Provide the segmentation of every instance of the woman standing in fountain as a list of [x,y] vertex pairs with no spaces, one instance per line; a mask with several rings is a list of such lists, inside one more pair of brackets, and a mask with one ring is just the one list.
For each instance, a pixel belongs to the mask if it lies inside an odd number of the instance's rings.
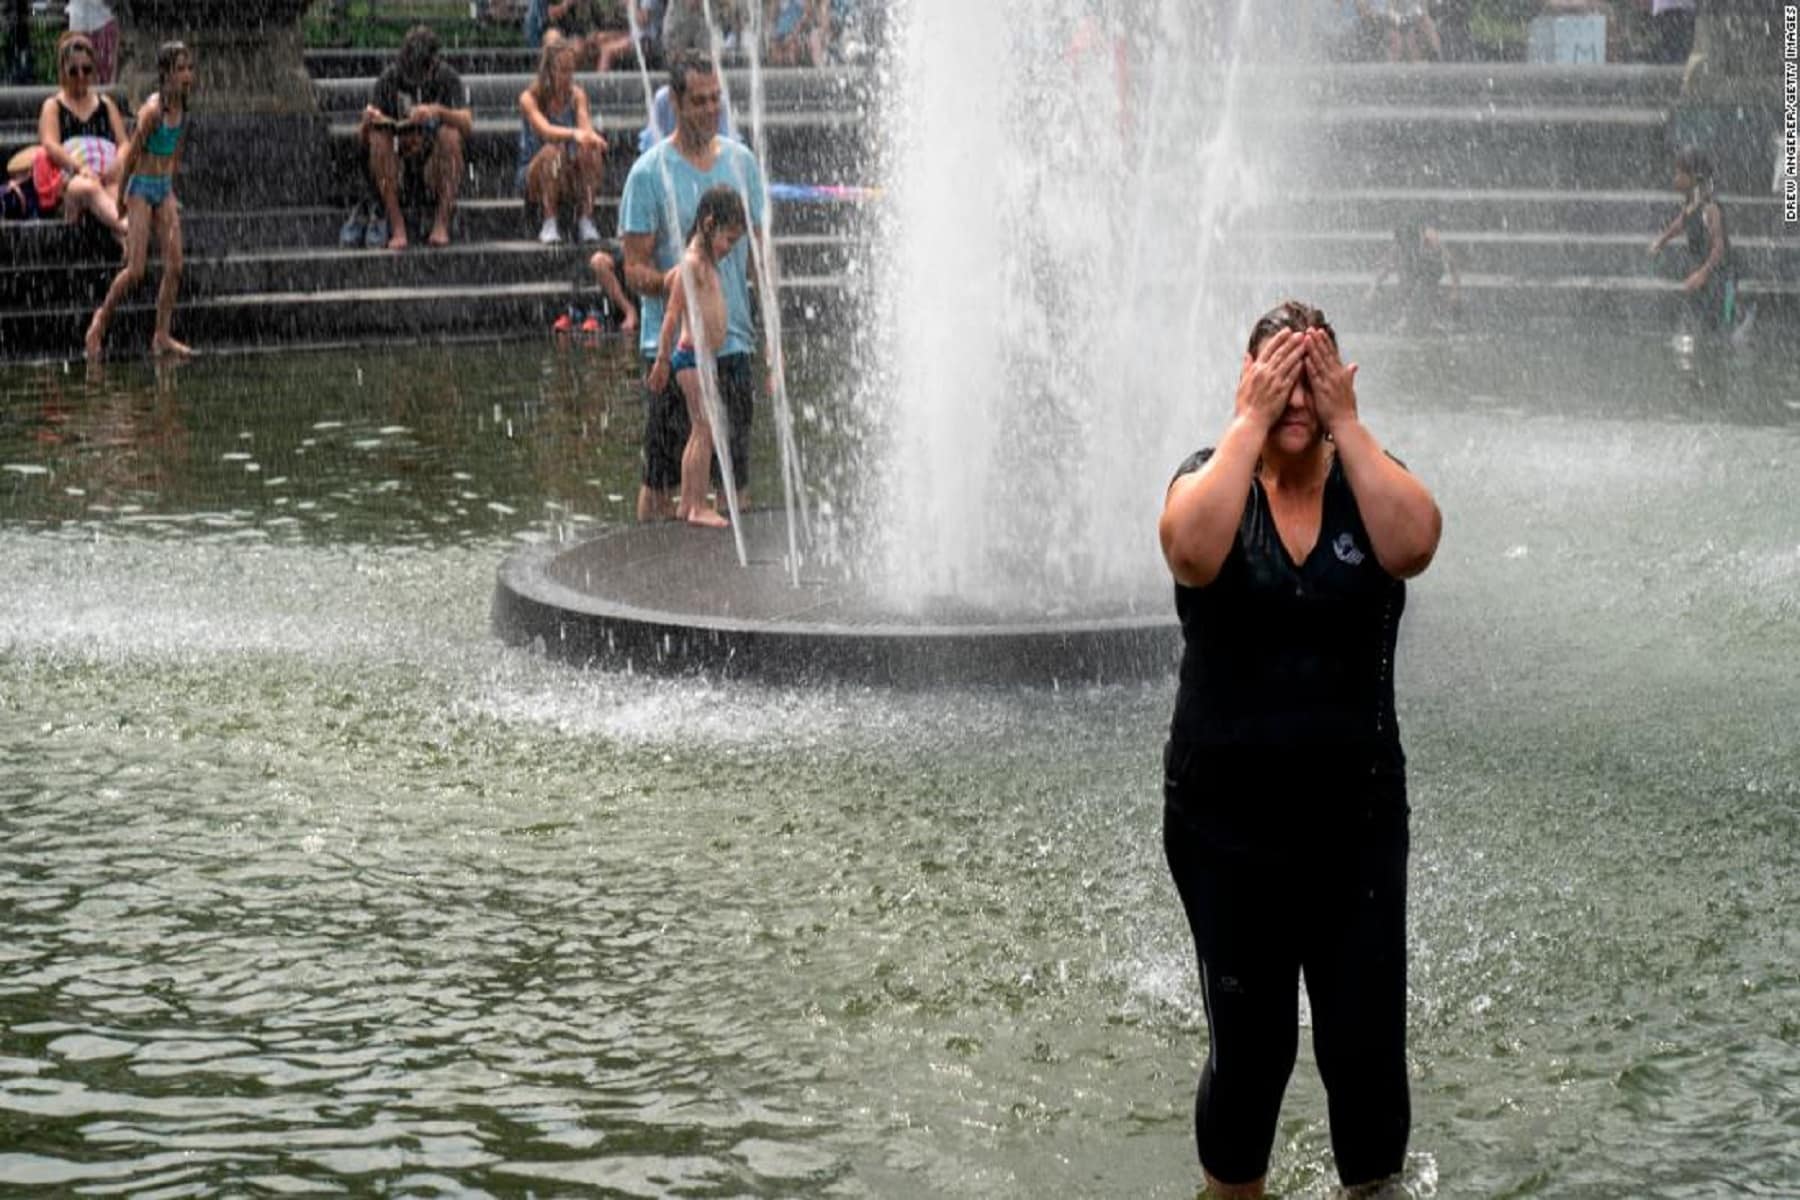
[[1383,448],[1358,417],[1354,367],[1339,360],[1335,334],[1319,310],[1290,300],[1261,317],[1251,333],[1231,419],[1217,443],[1185,460],[1168,490],[1158,530],[1175,589],[1185,648],[1165,764],[1164,848],[1195,939],[1210,1043],[1198,1090],[1195,1133],[1210,1196],[1261,1197],[1282,1097],[1298,1051],[1297,984],[1305,978],[1338,1173],[1353,1195],[1372,1194],[1401,1170],[1410,1126],[1405,1044],[1405,869],[1408,835],[1404,760],[1395,723],[1392,664],[1406,578],[1425,570],[1437,548],[1442,519],[1429,491]]
[[152,353],[190,356],[190,348],[172,337],[171,326],[182,266],[182,237],[179,207],[173,188],[186,130],[186,108],[195,73],[192,53],[179,41],[161,45],[157,57],[158,89],[139,109],[135,129],[123,154],[120,173],[124,180],[120,206],[127,220],[126,260],[92,319],[85,336],[85,357],[99,359],[112,313],[144,276],[153,224],[159,241],[164,268],[157,295]]

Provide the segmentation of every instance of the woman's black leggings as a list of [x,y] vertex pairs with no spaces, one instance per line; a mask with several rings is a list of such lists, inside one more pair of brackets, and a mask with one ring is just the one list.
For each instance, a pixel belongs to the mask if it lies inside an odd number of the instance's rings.
[[1327,1094],[1331,1141],[1341,1181],[1352,1186],[1399,1172],[1411,1125],[1405,1052],[1405,874],[1409,840],[1404,780],[1386,775],[1378,780],[1333,781],[1324,799],[1306,789],[1290,803],[1270,794],[1266,777],[1255,787],[1165,782],[1164,848],[1195,939],[1210,1043],[1197,1094],[1196,1133],[1201,1165],[1220,1182],[1246,1182],[1266,1175],[1283,1093],[1298,1052],[1298,982],[1303,975],[1312,1012],[1314,1052]]

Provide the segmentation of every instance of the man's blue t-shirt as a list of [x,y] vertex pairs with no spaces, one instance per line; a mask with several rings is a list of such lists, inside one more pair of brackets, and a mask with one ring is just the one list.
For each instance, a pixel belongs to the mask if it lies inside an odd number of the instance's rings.
[[[752,152],[738,142],[720,139],[712,171],[701,173],[678,152],[672,138],[666,138],[639,157],[631,168],[623,192],[619,225],[621,234],[656,234],[652,261],[664,273],[676,264],[702,194],[710,188],[724,183],[747,197],[752,231],[760,229],[764,214],[764,185],[759,166]],[[746,236],[718,266],[727,307],[727,334],[719,355],[751,353],[755,344],[747,281],[750,239]],[[663,296],[644,296],[640,305],[640,350],[647,357],[655,356],[664,313]],[[676,209],[671,220],[669,201],[672,187]]]

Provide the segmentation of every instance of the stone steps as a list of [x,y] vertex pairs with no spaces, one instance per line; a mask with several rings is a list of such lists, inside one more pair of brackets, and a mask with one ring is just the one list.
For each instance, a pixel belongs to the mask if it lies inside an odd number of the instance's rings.
[[[1659,274],[1673,279],[1687,270],[1685,249],[1674,245],[1654,260],[1645,251],[1654,229],[1641,233],[1593,234],[1480,232],[1444,231],[1441,238],[1460,272],[1521,279],[1579,276],[1629,278]],[[1245,238],[1245,254],[1276,269],[1304,269],[1309,266],[1377,273],[1388,265],[1393,244],[1392,232],[1361,231],[1345,233],[1305,233],[1251,234]],[[1733,247],[1742,276],[1770,280],[1800,280],[1800,237],[1734,236]]]
[[[1572,234],[1642,231],[1646,240],[1671,219],[1680,201],[1667,189],[1514,189],[1406,188],[1378,186],[1292,193],[1252,211],[1246,219],[1260,228],[1279,230],[1390,230],[1403,221],[1416,220],[1434,224],[1443,229],[1506,233],[1553,232]],[[1780,202],[1772,196],[1725,195],[1722,199],[1727,208],[1734,236],[1800,236],[1800,230],[1783,224]]]
[[1242,91],[1254,95],[1294,97],[1295,103],[1322,109],[1359,105],[1405,106],[1529,106],[1543,104],[1577,104],[1590,108],[1619,107],[1669,107],[1679,98],[1683,67],[1645,64],[1533,65],[1518,63],[1362,63],[1324,67],[1288,68],[1248,67],[1240,76]]
[[[582,249],[544,246],[514,238],[458,244],[441,251],[340,250],[334,246],[190,255],[184,276],[181,327],[211,344],[252,343],[289,336],[302,340],[515,332],[544,324],[573,295],[594,295]],[[1679,310],[1680,251],[1650,261],[1640,234],[1447,232],[1445,238],[1457,260],[1467,314],[1509,320],[1520,314],[1616,319],[1651,326]],[[1223,264],[1223,274],[1260,293],[1291,292],[1345,309],[1369,309],[1367,290],[1389,254],[1391,232],[1361,230],[1339,233],[1245,232],[1236,265]],[[99,258],[58,270],[0,269],[0,358],[70,354],[114,267]],[[847,292],[866,271],[846,272],[865,253],[866,238],[838,233],[778,236],[785,300],[797,323],[839,312]],[[1766,300],[1765,318],[1793,317],[1800,290],[1800,237],[1740,237],[1745,298]],[[130,308],[134,321],[146,320],[154,290],[146,282]]]
[[[374,291],[386,288],[422,288],[452,291],[457,288],[535,282],[590,285],[588,260],[593,248],[569,244],[547,246],[530,239],[460,242],[441,249],[418,247],[399,253],[383,249],[287,247],[264,250],[235,250],[216,256],[191,251],[184,258],[182,301],[316,290],[325,291]],[[118,268],[117,253],[53,270],[38,268],[0,268],[0,311],[61,305],[94,306]],[[776,238],[777,262],[783,275],[812,276],[843,274],[866,243],[837,235],[803,235]]]
[[[253,248],[335,248],[350,204],[338,206],[307,206],[250,212],[210,212],[183,207],[184,246],[190,255],[222,255]],[[90,221],[74,229],[58,219],[8,224],[4,233],[13,267],[61,268],[89,262],[115,263],[116,244]],[[455,233],[458,242],[496,242],[534,237],[539,221],[527,215],[522,201],[511,198],[474,198],[459,202]],[[771,207],[776,238],[855,234],[864,224],[864,214],[853,204],[777,204]],[[616,227],[618,196],[601,195],[594,216],[602,233],[610,236]],[[409,228],[428,217],[428,212],[409,212]]]
[[[1545,314],[1656,325],[1678,309],[1679,250],[1652,264],[1642,247],[1676,209],[1667,181],[1668,110],[1679,88],[1679,69],[1650,67],[1556,68],[1477,66],[1361,66],[1278,77],[1253,69],[1245,78],[1251,95],[1293,95],[1299,104],[1260,106],[1252,138],[1293,138],[1301,111],[1316,113],[1301,135],[1316,139],[1285,177],[1278,164],[1267,183],[1277,199],[1241,215],[1219,282],[1264,296],[1272,284],[1374,322],[1386,301],[1367,302],[1367,287],[1386,260],[1396,223],[1416,219],[1439,225],[1458,263],[1469,320],[1513,321]],[[201,345],[245,345],[276,340],[502,335],[537,329],[590,284],[576,247],[543,248],[530,239],[536,225],[513,193],[518,120],[514,106],[530,75],[512,72],[469,78],[477,119],[454,245],[446,251],[339,250],[337,232],[350,201],[365,193],[353,132],[371,83],[368,77],[319,80],[320,122],[333,156],[324,202],[249,211],[183,210],[188,256],[178,330]],[[117,259],[110,244],[51,222],[0,230],[0,359],[71,354]],[[739,123],[766,152],[775,181],[863,183],[869,157],[871,76],[867,71],[769,71],[764,120]],[[865,255],[873,206],[776,204],[774,214],[785,310],[794,324],[841,320]],[[1800,274],[1800,232],[1782,225],[1778,203],[1760,196],[1727,196],[1732,229],[1747,275],[1744,293],[1791,317]],[[644,113],[643,80],[632,72],[580,77],[612,146],[598,220],[609,231]],[[44,89],[0,89],[0,144],[13,132],[31,141]],[[112,344],[133,347],[146,341],[153,293],[148,283],[121,316]],[[747,107],[748,77],[739,71],[727,76],[740,113]],[[212,154],[197,120],[194,152]]]
[[[204,349],[389,340],[427,341],[475,336],[506,337],[548,329],[549,324],[572,300],[590,308],[602,303],[596,290],[574,291],[567,281],[536,281],[456,287],[394,287],[243,294],[206,298],[184,296],[174,321],[177,336]],[[30,347],[26,352],[0,354],[13,361],[65,360],[80,357],[81,339],[93,311],[90,305],[0,311],[0,346]],[[840,312],[845,296],[840,279],[793,278],[782,281],[783,323],[791,328],[826,322]],[[146,351],[154,316],[154,289],[148,282],[132,301],[120,307],[107,339],[110,356],[137,357]]]
[[[1688,302],[1674,280],[1649,277],[1586,276],[1534,279],[1485,274],[1462,275],[1460,325],[1470,329],[1567,329],[1572,324],[1602,324],[1663,333],[1674,328]],[[1358,330],[1382,329],[1402,314],[1400,299],[1392,283],[1371,299],[1368,291],[1372,276],[1361,272],[1312,271],[1293,275],[1246,293],[1253,300],[1266,302],[1268,295],[1296,295],[1324,309],[1340,327]],[[1746,281],[1740,288],[1740,303],[1757,306],[1759,337],[1765,341],[1786,337],[1785,330],[1800,318],[1800,285],[1789,282]]]
[[[400,287],[184,299],[176,319],[177,335],[204,348],[225,348],[366,341],[506,337],[544,330],[572,299],[586,307],[600,304],[596,292],[572,293],[569,284],[540,281],[458,288]],[[1535,280],[1474,273],[1463,275],[1461,322],[1469,328],[1524,328],[1599,321],[1641,330],[1671,329],[1686,302],[1673,282],[1649,278],[1581,277]],[[1302,296],[1326,309],[1342,329],[1363,331],[1384,328],[1400,311],[1391,286],[1371,300],[1367,273],[1311,271],[1271,281],[1227,275],[1218,279],[1222,288],[1257,303],[1276,293]],[[0,342],[31,344],[35,353],[7,358],[50,361],[77,357],[91,306],[0,313]],[[791,331],[840,328],[855,302],[842,276],[784,278],[782,292],[783,326]],[[1800,285],[1748,281],[1741,290],[1742,301],[1757,305],[1762,336],[1771,338],[1800,318]],[[153,316],[150,288],[121,309],[108,339],[113,357],[138,357],[147,347]]]
[[[773,129],[839,125],[847,121],[864,122],[869,112],[869,75],[865,72],[831,67],[823,70],[780,69],[764,72],[764,124]],[[643,81],[635,72],[579,75],[576,80],[588,96],[594,121],[628,164],[648,115]],[[467,77],[478,138],[499,137],[516,145],[519,123],[517,99],[534,77],[528,73]],[[0,87],[0,146],[8,153],[37,141],[37,114],[50,89],[37,87]],[[373,78],[315,80],[314,89],[322,113],[338,136],[352,133],[372,91]],[[738,127],[753,135],[757,124],[749,115],[750,80],[746,72],[726,72]],[[207,112],[203,104],[196,107],[196,135],[203,135]],[[654,73],[649,80],[652,90],[664,81],[665,76]],[[125,97],[115,88],[112,94],[124,107]]]
[[[516,206],[509,205],[486,224],[492,225],[441,250],[416,246],[404,252],[336,246],[337,212],[311,217],[310,242],[261,248],[213,248],[202,238],[190,238],[183,292],[196,296],[299,289],[310,283],[326,289],[396,286],[447,286],[455,282],[495,283],[585,276],[588,250],[570,243],[547,247],[520,235],[526,225]],[[1651,232],[1584,234],[1555,231],[1464,231],[1445,225],[1442,237],[1460,271],[1522,280],[1574,276],[1602,278],[1674,277],[1684,270],[1685,254],[1676,246],[1654,261],[1644,251]],[[1246,228],[1236,238],[1232,261],[1278,271],[1316,269],[1378,273],[1388,263],[1393,239],[1390,230],[1364,229],[1323,232]],[[82,251],[62,261],[0,267],[0,306],[20,306],[94,298],[119,263],[116,248],[107,237],[67,240],[71,232],[57,226],[51,231]],[[775,244],[783,275],[828,276],[871,269],[869,239],[851,232],[778,233]],[[1790,236],[1734,235],[1734,249],[1744,278],[1775,282],[1800,280],[1800,232]]]

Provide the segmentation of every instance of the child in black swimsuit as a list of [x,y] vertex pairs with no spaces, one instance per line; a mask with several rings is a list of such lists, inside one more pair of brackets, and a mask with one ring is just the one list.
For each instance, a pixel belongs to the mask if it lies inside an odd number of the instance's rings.
[[1691,316],[1700,328],[1730,334],[1738,322],[1736,269],[1723,209],[1714,196],[1712,164],[1708,155],[1692,145],[1677,153],[1674,169],[1674,187],[1684,198],[1683,208],[1650,245],[1649,253],[1655,257],[1676,237],[1685,237],[1691,268],[1681,287],[1689,299]]

